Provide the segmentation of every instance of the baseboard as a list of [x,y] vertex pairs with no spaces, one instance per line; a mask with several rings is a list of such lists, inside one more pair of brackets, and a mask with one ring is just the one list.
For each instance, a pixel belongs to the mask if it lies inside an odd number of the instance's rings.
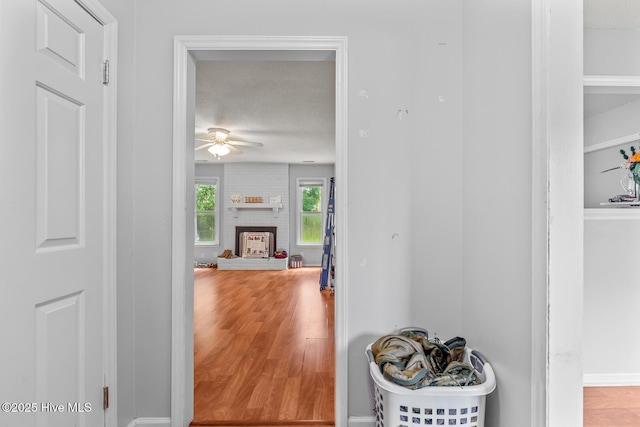
[[583,374],[583,385],[586,387],[621,386],[636,386],[640,385],[640,373],[608,373],[604,374]]
[[156,418],[144,417],[142,418],[135,418],[129,423],[127,427],[171,427],[171,418]]
[[[171,427],[171,422],[170,418],[136,418],[129,423],[127,427]],[[376,427],[375,417],[370,416],[368,417],[349,417],[348,422],[348,427]]]
[[356,417],[352,416],[348,418],[348,427],[375,427],[376,425],[375,417],[371,416],[365,417]]

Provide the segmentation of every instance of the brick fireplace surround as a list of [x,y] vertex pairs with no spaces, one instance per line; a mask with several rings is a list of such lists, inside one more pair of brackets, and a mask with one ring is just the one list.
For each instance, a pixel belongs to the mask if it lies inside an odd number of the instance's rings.
[[[282,249],[289,251],[289,211],[290,207],[289,194],[289,166],[285,164],[255,163],[225,163],[224,168],[224,174],[222,198],[224,202],[222,208],[225,249],[231,249],[237,257],[239,248],[237,241],[236,229],[241,227],[262,228],[274,227],[277,231],[275,238],[275,250]],[[218,269],[225,270],[286,270],[288,266],[288,258],[278,259],[273,257],[267,258],[237,258],[218,258]],[[271,196],[280,196],[284,207],[275,213],[269,209],[251,209],[239,210],[235,216],[230,209],[230,197],[235,194],[246,196],[259,196],[268,201]],[[248,231],[266,231],[264,230],[244,230]]]

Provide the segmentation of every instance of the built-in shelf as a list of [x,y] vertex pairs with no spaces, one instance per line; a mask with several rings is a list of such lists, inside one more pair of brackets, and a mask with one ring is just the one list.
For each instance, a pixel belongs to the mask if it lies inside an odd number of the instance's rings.
[[640,207],[640,201],[634,201],[630,202],[606,202],[600,203],[601,206],[606,207],[617,207],[621,208],[630,207]]
[[624,206],[611,207],[607,206],[602,208],[588,208],[584,209],[584,220],[640,220],[640,209],[637,207],[622,207]]
[[275,204],[267,203],[236,203],[229,206],[229,209],[232,213],[234,217],[238,217],[239,211],[249,209],[264,209],[273,210],[273,217],[278,217],[279,213],[279,209],[283,207],[282,203],[273,203]]

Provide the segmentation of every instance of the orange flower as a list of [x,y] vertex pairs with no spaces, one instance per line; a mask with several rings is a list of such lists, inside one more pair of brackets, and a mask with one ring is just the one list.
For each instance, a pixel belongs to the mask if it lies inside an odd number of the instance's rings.
[[640,152],[639,152],[630,157],[629,160],[631,162],[640,162]]

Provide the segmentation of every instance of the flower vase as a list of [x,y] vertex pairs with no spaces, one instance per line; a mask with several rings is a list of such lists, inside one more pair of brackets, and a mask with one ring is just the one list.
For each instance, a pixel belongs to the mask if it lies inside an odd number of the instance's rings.
[[635,201],[640,201],[640,177],[638,173],[633,173],[634,188],[635,192],[634,197],[635,195]]

